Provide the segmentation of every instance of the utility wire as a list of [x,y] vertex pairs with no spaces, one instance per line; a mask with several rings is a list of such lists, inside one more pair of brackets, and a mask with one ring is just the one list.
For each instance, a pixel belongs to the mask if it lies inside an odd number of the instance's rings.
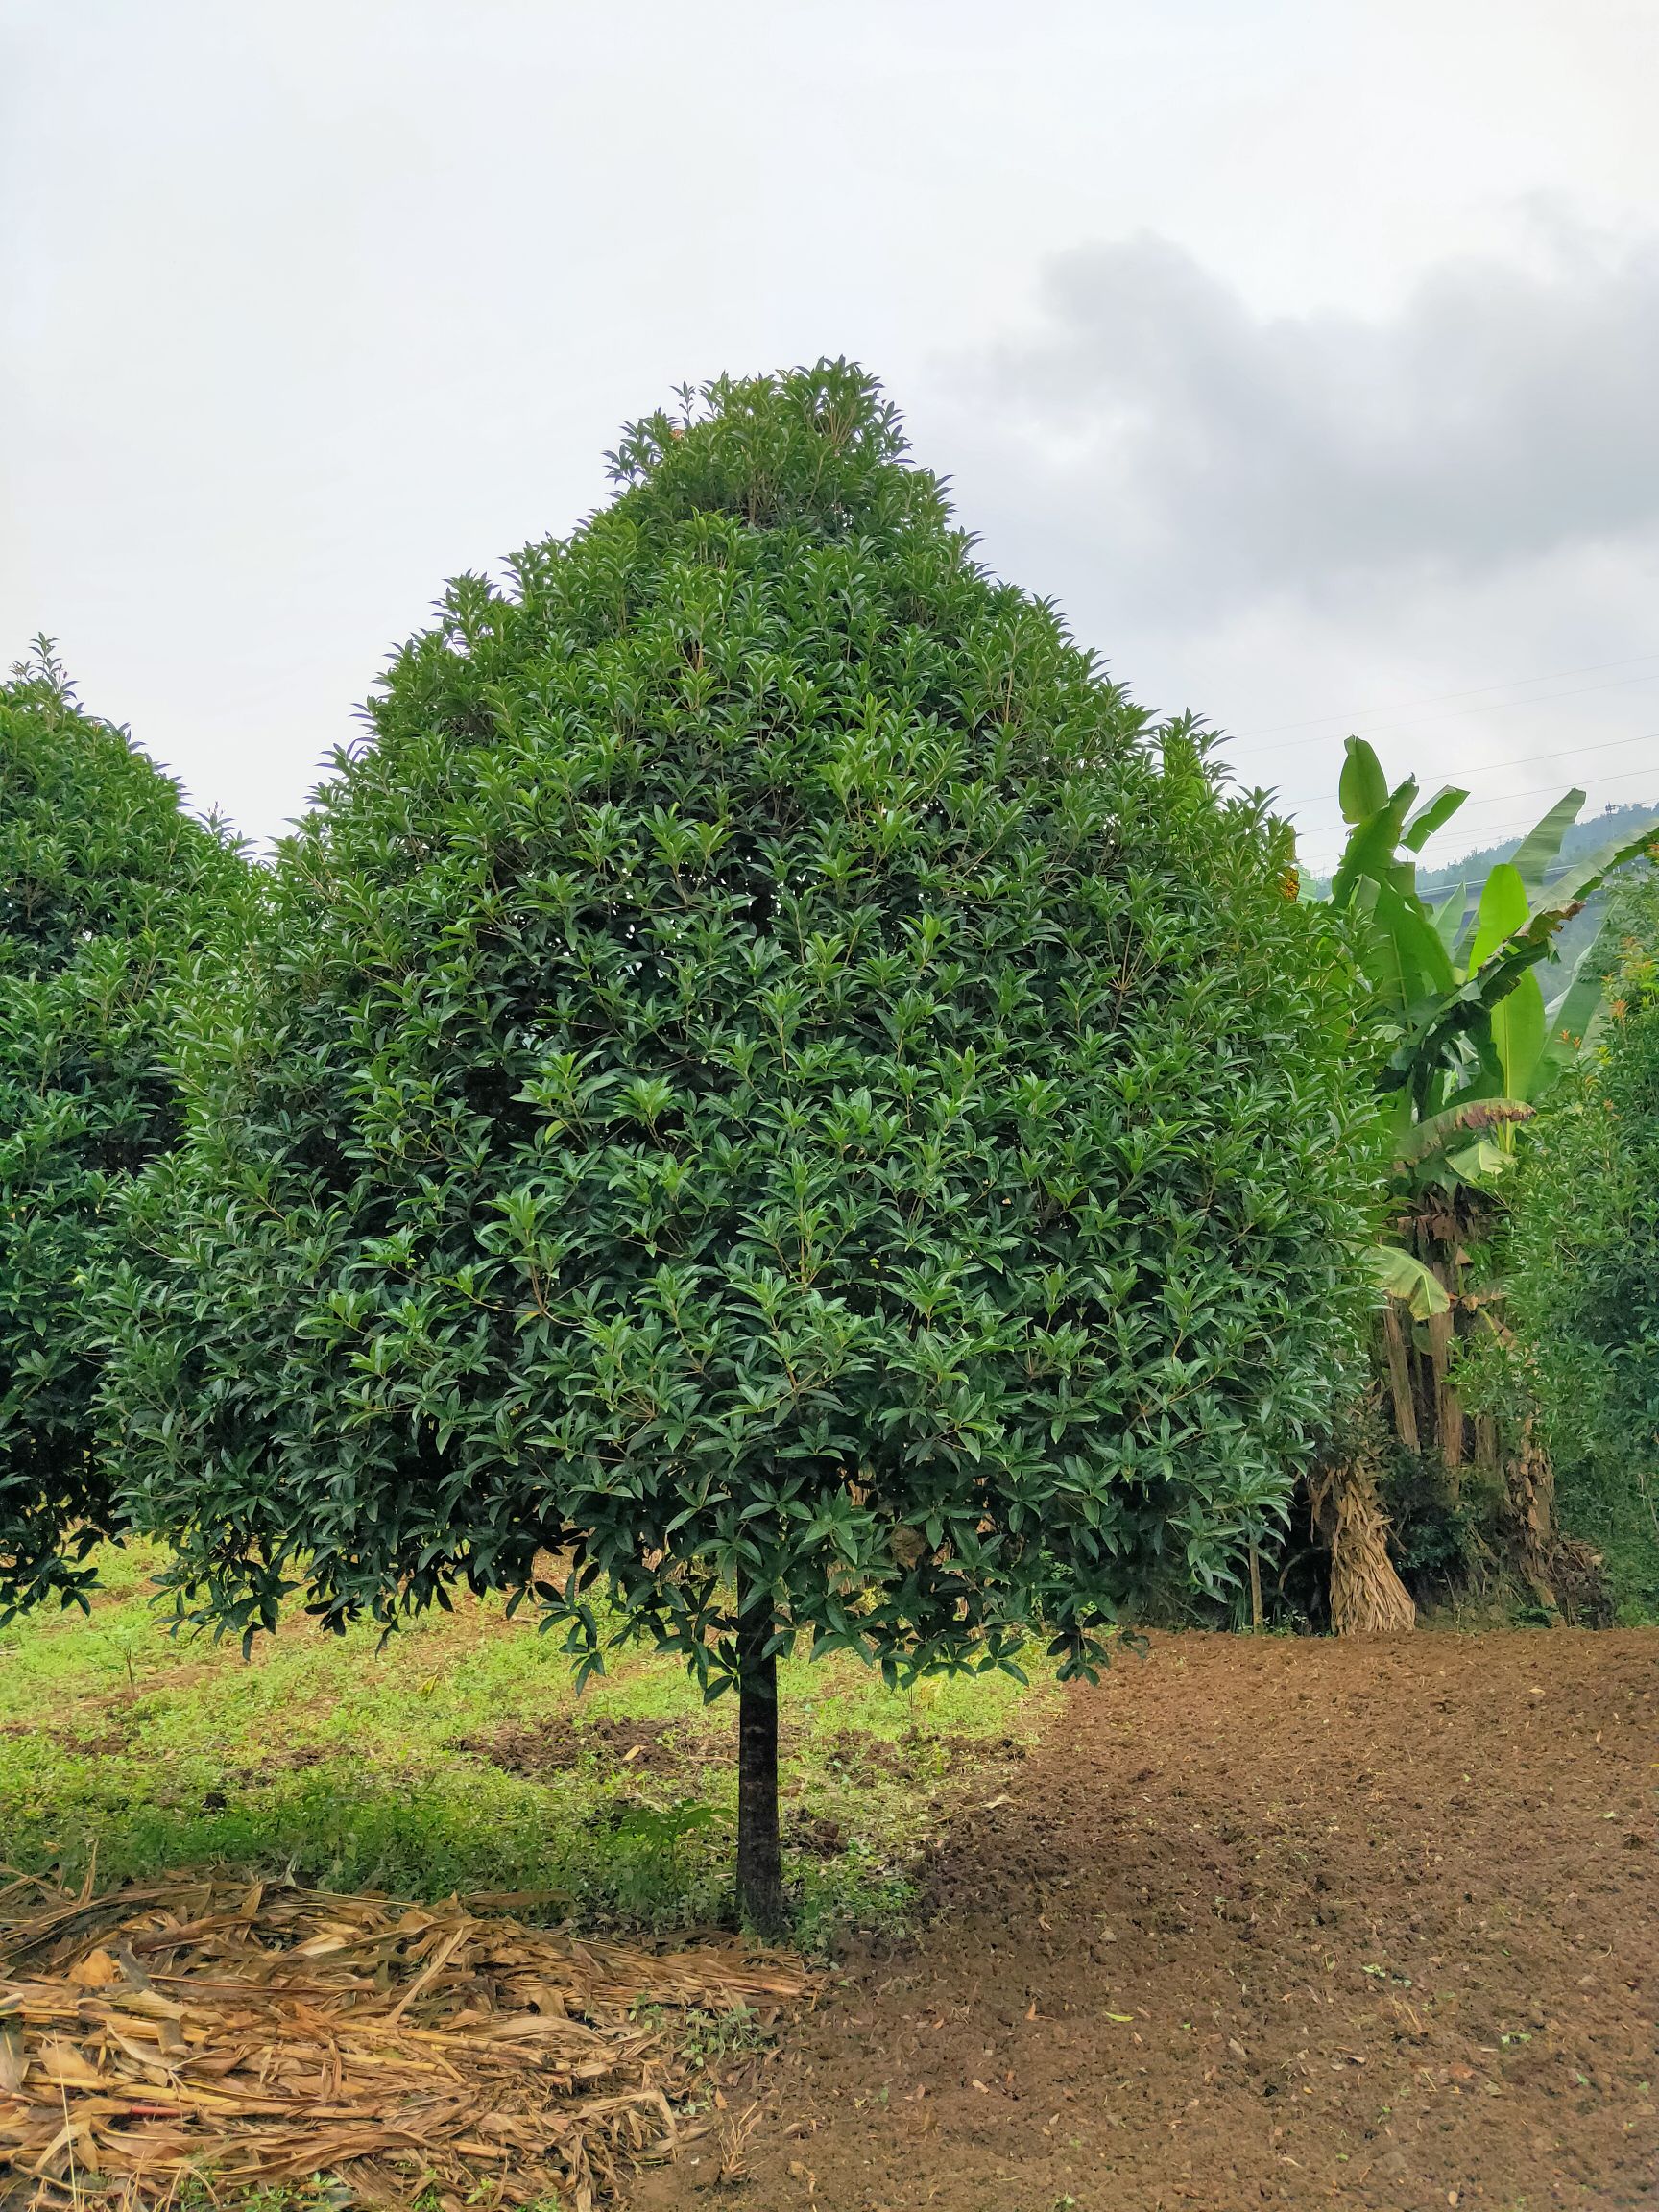
[[[1518,760],[1505,760],[1501,764],[1505,770],[1553,759],[1575,759],[1581,757],[1637,744],[1659,743],[1659,732],[1635,734],[1627,737],[1603,741],[1592,746],[1569,746],[1523,757]],[[1472,800],[1465,805],[1471,807],[1486,802]],[[1425,786],[1424,798],[1433,794]]]
[[[1402,717],[1390,723],[1373,724],[1366,730],[1341,732],[1329,728],[1320,735],[1281,741],[1256,750],[1264,753],[1302,749],[1311,744],[1341,742],[1348,734],[1366,736],[1431,720],[1455,718],[1461,709],[1449,709],[1436,714]],[[1476,711],[1492,712],[1519,707],[1534,707],[1642,683],[1659,682],[1659,669],[1641,676],[1617,679],[1610,683],[1542,694],[1528,699],[1496,702]]]
[[[1456,825],[1466,824],[1471,817],[1486,812],[1495,807],[1513,806],[1524,803],[1547,805],[1553,803],[1546,787],[1536,791],[1513,790],[1492,794],[1466,802],[1435,834],[1445,835]],[[1659,781],[1659,768],[1642,767],[1598,777],[1593,780],[1599,789],[1608,784],[1636,780]],[[1323,825],[1331,830],[1345,827],[1339,816],[1323,815]],[[1318,821],[1320,817],[1300,813],[1298,819]]]
[[[1586,752],[1610,752],[1624,745],[1651,745],[1659,740],[1659,730],[1651,730],[1643,736],[1611,736],[1606,745],[1580,745],[1571,756],[1557,752],[1531,752],[1518,761],[1502,761],[1502,767],[1529,767],[1538,761],[1560,761],[1564,758],[1575,758]],[[1466,799],[1450,821],[1461,821],[1484,807],[1503,807],[1527,797],[1527,792],[1490,792],[1482,799]],[[1593,784],[1619,783],[1633,777],[1646,777],[1646,767],[1617,767],[1606,774],[1597,774],[1589,780]],[[1418,805],[1433,798],[1433,791],[1425,786]],[[1330,798],[1309,803],[1321,808],[1330,805]],[[1659,761],[1653,761],[1652,774],[1659,778]]]
[[[1474,809],[1462,809],[1429,842],[1431,847],[1450,833],[1457,826],[1472,827],[1486,844],[1502,844],[1510,833],[1528,830],[1536,825],[1539,815],[1535,813],[1498,824],[1465,825],[1465,813]],[[1598,780],[1601,781],[1628,781],[1633,776],[1651,777],[1651,770],[1636,770],[1624,776]],[[1527,795],[1516,793],[1484,804],[1513,804]],[[1312,826],[1312,835],[1330,835],[1333,826],[1327,823]],[[1432,873],[1439,865],[1450,866],[1454,862],[1436,863],[1419,857],[1418,864],[1429,868]],[[1306,826],[1292,816],[1300,834]],[[1539,793],[1535,799],[1547,801],[1547,794]],[[1337,847],[1335,856],[1339,858],[1341,847]]]
[[[1647,660],[1659,659],[1659,651],[1639,654],[1600,663],[1586,664],[1455,691],[1427,695],[1407,703],[1405,711],[1413,712],[1418,707],[1482,695],[1493,690],[1516,688],[1523,685],[1558,681],[1573,675],[1602,672],[1609,668],[1628,666]],[[1234,733],[1245,737],[1273,734],[1281,731],[1308,728],[1317,723],[1334,723],[1346,720],[1374,721],[1379,714],[1393,714],[1397,709],[1368,709],[1316,715]]]

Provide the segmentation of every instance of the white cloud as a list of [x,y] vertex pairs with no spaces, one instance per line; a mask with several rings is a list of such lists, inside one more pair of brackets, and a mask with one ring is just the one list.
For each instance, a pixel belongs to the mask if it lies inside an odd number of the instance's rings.
[[1045,326],[1030,342],[1001,350],[975,384],[974,414],[1000,426],[984,445],[1003,491],[1019,480],[1075,534],[1088,531],[1116,568],[1125,604],[1166,617],[1174,606],[1216,615],[1286,591],[1318,602],[1409,577],[1465,578],[1521,566],[1569,547],[1644,537],[1659,520],[1659,416],[1652,386],[1659,356],[1659,244],[1612,252],[1562,230],[1543,268],[1466,259],[1430,270],[1392,315],[1366,320],[1346,313],[1264,317],[1176,246],[1149,237],[1074,252],[1050,265],[1044,287]]
[[[553,7],[534,0],[307,0],[228,8],[218,0],[10,0],[0,64],[0,666],[47,628],[93,702],[255,833],[292,813],[392,642],[421,621],[445,576],[576,519],[604,491],[600,452],[679,379],[849,350],[889,379],[928,464],[950,471],[1004,571],[1053,593],[1143,692],[1245,729],[1659,647],[1646,523],[1655,451],[1639,387],[1652,361],[1653,254],[1545,235],[1518,210],[1551,203],[1628,242],[1659,206],[1653,0],[806,0]],[[1431,727],[1473,762],[1503,721]],[[943,349],[982,369],[970,390],[929,366]]]
[[1266,314],[1175,244],[1149,235],[1063,254],[1046,268],[1036,326],[955,374],[928,424],[928,445],[955,454],[958,495],[997,566],[1055,596],[1135,691],[1166,709],[1190,705],[1240,735],[1232,750],[1241,773],[1281,788],[1319,858],[1335,839],[1334,773],[1345,730],[1372,730],[1388,760],[1468,781],[1477,795],[1453,841],[1527,819],[1574,780],[1603,800],[1659,800],[1659,419],[1650,395],[1659,354],[1659,240],[1610,243],[1531,210],[1525,251],[1506,260],[1460,256],[1428,268],[1389,312]]

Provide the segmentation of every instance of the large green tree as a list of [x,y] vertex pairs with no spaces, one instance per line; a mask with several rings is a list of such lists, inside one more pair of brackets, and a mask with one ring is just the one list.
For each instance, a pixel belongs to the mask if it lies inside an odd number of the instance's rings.
[[241,1630],[270,1627],[296,1584],[329,1624],[439,1602],[451,1580],[535,1595],[590,1666],[613,1633],[644,1633],[682,1655],[709,1693],[739,1686],[739,1896],[755,1925],[780,1922],[775,1658],[795,1644],[862,1653],[890,1675],[1008,1664],[1034,1630],[1067,1670],[1085,1670],[1157,1573],[1218,1588],[1282,1513],[1354,1329],[1366,1192],[1350,1145],[1349,979],[1332,920],[1295,902],[1288,831],[1220,778],[1190,725],[1153,730],[1045,605],[988,576],[870,378],[842,363],[774,378],[712,384],[685,415],[633,425],[612,462],[620,494],[570,539],[526,548],[503,587],[469,576],[390,668],[355,748],[282,853],[239,1005],[202,1028],[191,1144],[152,1176],[146,1204],[173,1264],[126,1286],[111,1415],[129,1443],[139,1512],[179,1546],[181,1600]]
[[178,1093],[163,1064],[166,1011],[183,968],[241,896],[243,865],[227,840],[184,812],[176,785],[134,750],[125,733],[83,711],[45,643],[0,689],[0,1618],[54,1595],[70,1601],[92,1580],[86,1554],[118,1522],[106,1457],[95,1447],[92,1410],[101,1359],[88,1330],[88,1293],[116,1261],[123,1189],[180,1127]]

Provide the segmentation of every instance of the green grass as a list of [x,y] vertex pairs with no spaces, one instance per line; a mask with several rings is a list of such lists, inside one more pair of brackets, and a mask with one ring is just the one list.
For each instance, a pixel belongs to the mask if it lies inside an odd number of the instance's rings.
[[1599,1555],[1603,1575],[1620,1626],[1647,1626],[1659,1623],[1659,1515],[1656,1511],[1654,1484],[1636,1452],[1628,1449],[1557,1466],[1557,1505],[1564,1529],[1588,1542]]
[[[36,1615],[0,1631],[0,1863],[78,1879],[95,1856],[100,1882],[215,1862],[292,1871],[304,1880],[414,1896],[544,1889],[550,1912],[666,1929],[727,1916],[734,1811],[732,1700],[705,1707],[680,1667],[644,1649],[629,1649],[577,1699],[565,1655],[526,1618],[508,1622],[498,1604],[465,1599],[381,1643],[369,1626],[334,1639],[298,1615],[244,1661],[237,1647],[171,1632],[150,1603],[156,1552],[138,1546],[108,1554],[93,1612]],[[902,1922],[914,1896],[910,1866],[954,1797],[1028,1743],[1053,1692],[998,1675],[934,1681],[896,1694],[853,1660],[781,1667],[785,1831],[801,1939],[822,1945],[845,1930]],[[551,1742],[569,1766],[551,1771],[537,1756]]]

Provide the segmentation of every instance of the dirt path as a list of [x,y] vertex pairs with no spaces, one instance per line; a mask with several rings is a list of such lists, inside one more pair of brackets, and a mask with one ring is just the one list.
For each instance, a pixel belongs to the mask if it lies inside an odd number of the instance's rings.
[[928,1875],[934,1922],[913,1947],[858,1960],[820,2013],[797,2025],[755,2089],[766,2103],[740,2185],[717,2184],[711,2152],[645,2185],[642,2207],[845,2212],[1168,2212],[1280,2204],[1539,2212],[1541,2206],[1659,2207],[1659,1634],[1536,1632],[1349,1643],[1158,1636],[1146,1663],[1120,1663],[1098,1690],[1080,1690],[1002,1798],[961,1818]]

